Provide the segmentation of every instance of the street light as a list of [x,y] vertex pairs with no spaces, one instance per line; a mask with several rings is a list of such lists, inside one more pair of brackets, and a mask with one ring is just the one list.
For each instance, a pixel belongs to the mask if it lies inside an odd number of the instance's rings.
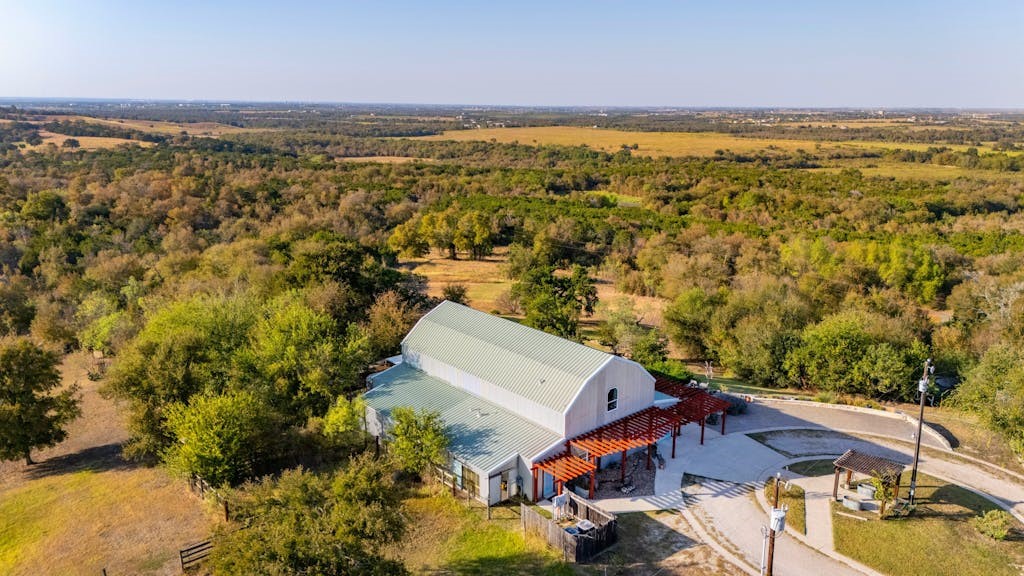
[[916,484],[922,432],[923,428],[923,418],[926,396],[929,380],[929,375],[934,373],[934,367],[930,358],[925,361],[922,377],[918,384],[918,388],[920,395],[920,410],[918,422],[918,427],[910,488],[909,489],[909,504],[914,506],[915,500]]
[[[784,531],[785,527],[786,514],[788,510],[788,505],[780,508],[778,504],[781,479],[781,472],[775,474],[775,485],[773,502],[769,517],[769,527],[762,527],[762,534],[767,541],[767,559],[765,559],[764,544],[762,550],[761,574],[767,576],[773,576],[774,549],[776,534]],[[786,487],[788,491],[789,484],[787,481]]]

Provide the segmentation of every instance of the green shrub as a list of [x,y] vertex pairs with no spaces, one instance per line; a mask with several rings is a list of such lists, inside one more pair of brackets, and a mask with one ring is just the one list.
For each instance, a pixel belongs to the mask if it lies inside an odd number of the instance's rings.
[[1007,512],[1003,510],[990,510],[983,515],[973,518],[972,522],[977,529],[983,534],[996,540],[1004,540],[1008,535],[1013,522],[1012,516]]
[[820,391],[814,395],[813,400],[817,402],[833,404],[838,403],[838,398],[836,393],[831,391]]
[[748,409],[748,403],[744,398],[728,394],[719,394],[718,397],[727,401],[730,403],[730,407],[726,411],[728,415],[734,415],[745,414]]

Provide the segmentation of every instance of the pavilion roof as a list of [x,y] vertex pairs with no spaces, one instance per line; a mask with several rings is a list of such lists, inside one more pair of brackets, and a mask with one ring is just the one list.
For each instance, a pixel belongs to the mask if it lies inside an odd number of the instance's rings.
[[902,473],[906,469],[904,465],[892,460],[859,452],[851,449],[834,461],[835,467],[867,475],[878,475],[882,477],[894,477]]

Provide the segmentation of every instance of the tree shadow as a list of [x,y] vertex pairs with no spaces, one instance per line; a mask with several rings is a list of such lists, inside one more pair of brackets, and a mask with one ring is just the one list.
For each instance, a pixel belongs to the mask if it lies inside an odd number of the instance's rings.
[[553,562],[549,558],[537,553],[523,552],[507,553],[484,554],[475,558],[457,559],[445,564],[438,574],[476,575],[530,575],[569,576],[573,574],[573,570],[569,565],[559,562]]
[[118,470],[129,470],[143,465],[143,463],[129,460],[125,458],[122,452],[123,445],[119,443],[111,443],[103,445],[90,447],[73,453],[52,457],[26,468],[25,476],[30,479],[38,479],[58,475],[84,471],[102,472]]

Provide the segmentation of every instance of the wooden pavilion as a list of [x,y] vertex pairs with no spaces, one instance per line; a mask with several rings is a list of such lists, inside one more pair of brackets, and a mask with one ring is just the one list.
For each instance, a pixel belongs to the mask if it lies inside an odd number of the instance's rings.
[[[853,473],[857,473],[880,478],[892,485],[894,502],[898,497],[898,492],[905,466],[892,460],[859,452],[851,449],[846,452],[834,461],[835,479],[834,477],[833,499],[838,499],[838,490],[841,471],[846,471],[845,485],[849,488]],[[884,513],[884,501],[880,512]]]

